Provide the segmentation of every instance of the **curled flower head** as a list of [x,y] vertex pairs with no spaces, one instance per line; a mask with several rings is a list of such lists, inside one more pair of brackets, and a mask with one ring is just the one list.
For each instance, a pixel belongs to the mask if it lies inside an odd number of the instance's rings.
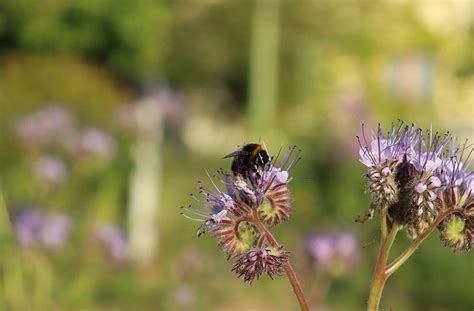
[[473,242],[474,244],[474,217],[472,216],[466,218],[466,219],[456,214],[447,217],[440,226],[441,230],[440,238],[444,242],[445,246],[453,249],[453,252],[464,250],[465,251],[469,251],[472,247]]
[[[466,200],[464,205],[457,207],[455,213],[447,217],[438,227],[441,233],[440,237],[446,246],[452,248],[454,252],[459,251],[469,251],[474,244],[474,198],[471,196]],[[454,202],[459,202],[466,199],[459,197],[463,194],[459,193],[459,188],[454,188],[448,190],[445,194],[446,196],[450,195],[450,198],[445,198],[446,201],[451,200],[452,203],[457,204]]]
[[289,257],[287,252],[283,251],[283,247],[279,247],[259,248],[250,250],[237,256],[237,259],[232,270],[240,277],[243,277],[244,281],[251,283],[256,279],[259,279],[262,273],[266,273],[271,279],[275,275],[280,275],[284,270],[284,264],[288,261]]
[[445,185],[440,197],[443,210],[454,208],[456,212],[445,219],[439,226],[441,233],[440,237],[446,246],[451,248],[455,251],[467,251],[471,249],[474,243],[474,175],[472,171],[472,160],[470,159],[472,152],[471,146],[467,146],[467,142],[458,147],[451,147],[448,153],[448,158],[445,159],[439,176]]
[[263,197],[262,204],[259,210],[259,214],[263,222],[270,226],[276,226],[282,222],[287,221],[292,210],[291,205],[291,199],[290,192],[288,188],[288,184],[291,179],[289,176],[290,171],[300,158],[299,156],[300,152],[299,150],[293,158],[292,158],[295,148],[292,148],[284,158],[279,166],[275,167],[272,162],[269,168],[263,172],[261,178],[256,180],[261,190],[263,188]]
[[225,190],[220,189],[214,181],[214,178],[209,176],[215,191],[212,191],[200,186],[201,199],[192,193],[191,195],[197,203],[198,207],[182,207],[183,211],[183,216],[191,220],[198,221],[202,223],[196,235],[200,236],[208,231],[212,232],[214,236],[218,239],[219,247],[227,253],[230,257],[250,249],[256,242],[257,237],[255,228],[247,221],[250,211],[250,207],[243,202],[237,199],[234,191],[231,186],[230,176],[224,172],[219,171],[219,180],[226,185]]

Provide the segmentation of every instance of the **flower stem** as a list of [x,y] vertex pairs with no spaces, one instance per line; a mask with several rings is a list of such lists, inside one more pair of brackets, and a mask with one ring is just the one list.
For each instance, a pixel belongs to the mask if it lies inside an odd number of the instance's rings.
[[289,261],[284,264],[284,268],[290,282],[293,288],[293,290],[297,298],[300,305],[301,310],[305,311],[309,311],[310,310],[298,280],[290,262]]
[[388,233],[387,220],[387,211],[388,207],[386,206],[384,206],[381,210],[381,242],[383,243],[386,239]]
[[[310,309],[307,302],[297,277],[289,261],[284,264],[284,268],[287,275],[289,281],[298,300],[300,307],[302,311],[309,311]],[[270,232],[267,229],[263,224],[258,217],[259,216],[254,212],[254,218],[252,221],[258,228],[260,232],[271,245],[276,247],[280,245]]]
[[388,276],[385,272],[385,269],[390,250],[392,246],[396,236],[399,230],[399,226],[395,224],[392,227],[385,240],[382,239],[372,281],[372,285],[368,302],[368,311],[374,311],[378,310],[384,286]]
[[419,246],[437,227],[446,217],[453,213],[463,211],[458,208],[451,208],[438,215],[438,216],[426,231],[419,235],[415,241],[413,241],[411,245],[397,258],[389,265],[387,266],[385,274],[389,276],[398,269],[401,265],[407,261],[410,256],[414,253]]

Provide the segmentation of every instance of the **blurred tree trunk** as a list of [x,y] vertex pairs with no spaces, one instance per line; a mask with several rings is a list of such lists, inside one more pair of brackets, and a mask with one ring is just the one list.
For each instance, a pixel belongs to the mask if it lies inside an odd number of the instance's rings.
[[252,21],[250,56],[249,100],[248,115],[252,132],[257,133],[267,128],[271,128],[274,122],[275,112],[275,107],[277,99],[278,67],[279,26],[280,12],[280,0],[255,0],[255,4]]
[[138,262],[142,264],[149,263],[154,256],[157,248],[158,238],[157,222],[161,184],[161,156],[160,152],[163,132],[163,128],[162,115],[155,108],[153,97],[146,97],[138,105],[135,117],[138,129],[138,135],[137,140],[132,150],[132,156],[134,164],[129,190],[130,198],[128,211],[129,213],[129,236],[131,257]]

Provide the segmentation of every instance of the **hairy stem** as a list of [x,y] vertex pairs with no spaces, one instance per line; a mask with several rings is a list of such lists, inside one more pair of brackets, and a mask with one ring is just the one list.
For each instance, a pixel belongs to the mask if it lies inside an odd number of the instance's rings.
[[458,208],[451,208],[438,215],[438,216],[426,231],[419,235],[406,250],[387,267],[385,273],[389,276],[399,268],[402,264],[406,262],[411,255],[416,251],[419,246],[437,227],[446,217],[453,213],[458,212],[462,212],[462,209]]
[[[289,261],[284,264],[284,268],[287,275],[289,281],[298,300],[300,307],[302,311],[309,311],[310,309],[307,302],[299,282],[297,277]],[[254,213],[254,218],[252,221],[258,228],[261,234],[263,235],[270,245],[276,247],[281,246],[273,236],[263,224],[258,217],[255,211]]]
[[368,311],[374,311],[378,310],[384,286],[388,276],[385,272],[385,269],[389,254],[394,241],[397,234],[400,229],[398,225],[394,224],[385,239],[381,239],[381,243],[377,260],[373,276],[370,294],[368,302]]

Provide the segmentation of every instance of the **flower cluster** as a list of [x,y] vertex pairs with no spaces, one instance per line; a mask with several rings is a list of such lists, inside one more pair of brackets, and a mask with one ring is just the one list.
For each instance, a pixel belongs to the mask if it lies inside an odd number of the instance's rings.
[[472,172],[471,146],[466,143],[460,145],[456,143],[455,137],[448,133],[441,135],[430,130],[425,132],[413,125],[407,125],[400,121],[392,125],[391,130],[385,134],[379,125],[377,132],[369,139],[362,128],[362,138],[358,138],[360,149],[360,160],[368,169],[368,191],[372,194],[373,203],[368,215],[373,215],[374,210],[384,210],[388,213],[389,224],[395,223],[406,227],[409,236],[414,240],[431,226],[437,223],[440,217],[447,218],[440,223],[441,236],[447,246],[451,247],[455,250],[469,250],[473,242],[474,220],[474,176]]
[[[289,149],[285,156],[278,162],[278,156],[261,165],[249,166],[244,175],[234,172],[230,174],[222,170],[218,171],[217,176],[209,177],[213,187],[212,191],[200,186],[201,197],[190,194],[197,201],[197,206],[182,207],[184,217],[202,223],[198,231],[198,236],[210,231],[218,241],[218,247],[226,253],[229,258],[235,258],[236,262],[233,270],[240,276],[244,276],[244,280],[250,282],[265,272],[270,276],[281,273],[283,264],[288,260],[288,255],[283,249],[271,236],[268,229],[288,220],[291,210],[291,199],[288,184],[291,180],[289,174],[291,170],[298,161],[300,152],[294,147]],[[217,184],[223,184],[222,190]]]

